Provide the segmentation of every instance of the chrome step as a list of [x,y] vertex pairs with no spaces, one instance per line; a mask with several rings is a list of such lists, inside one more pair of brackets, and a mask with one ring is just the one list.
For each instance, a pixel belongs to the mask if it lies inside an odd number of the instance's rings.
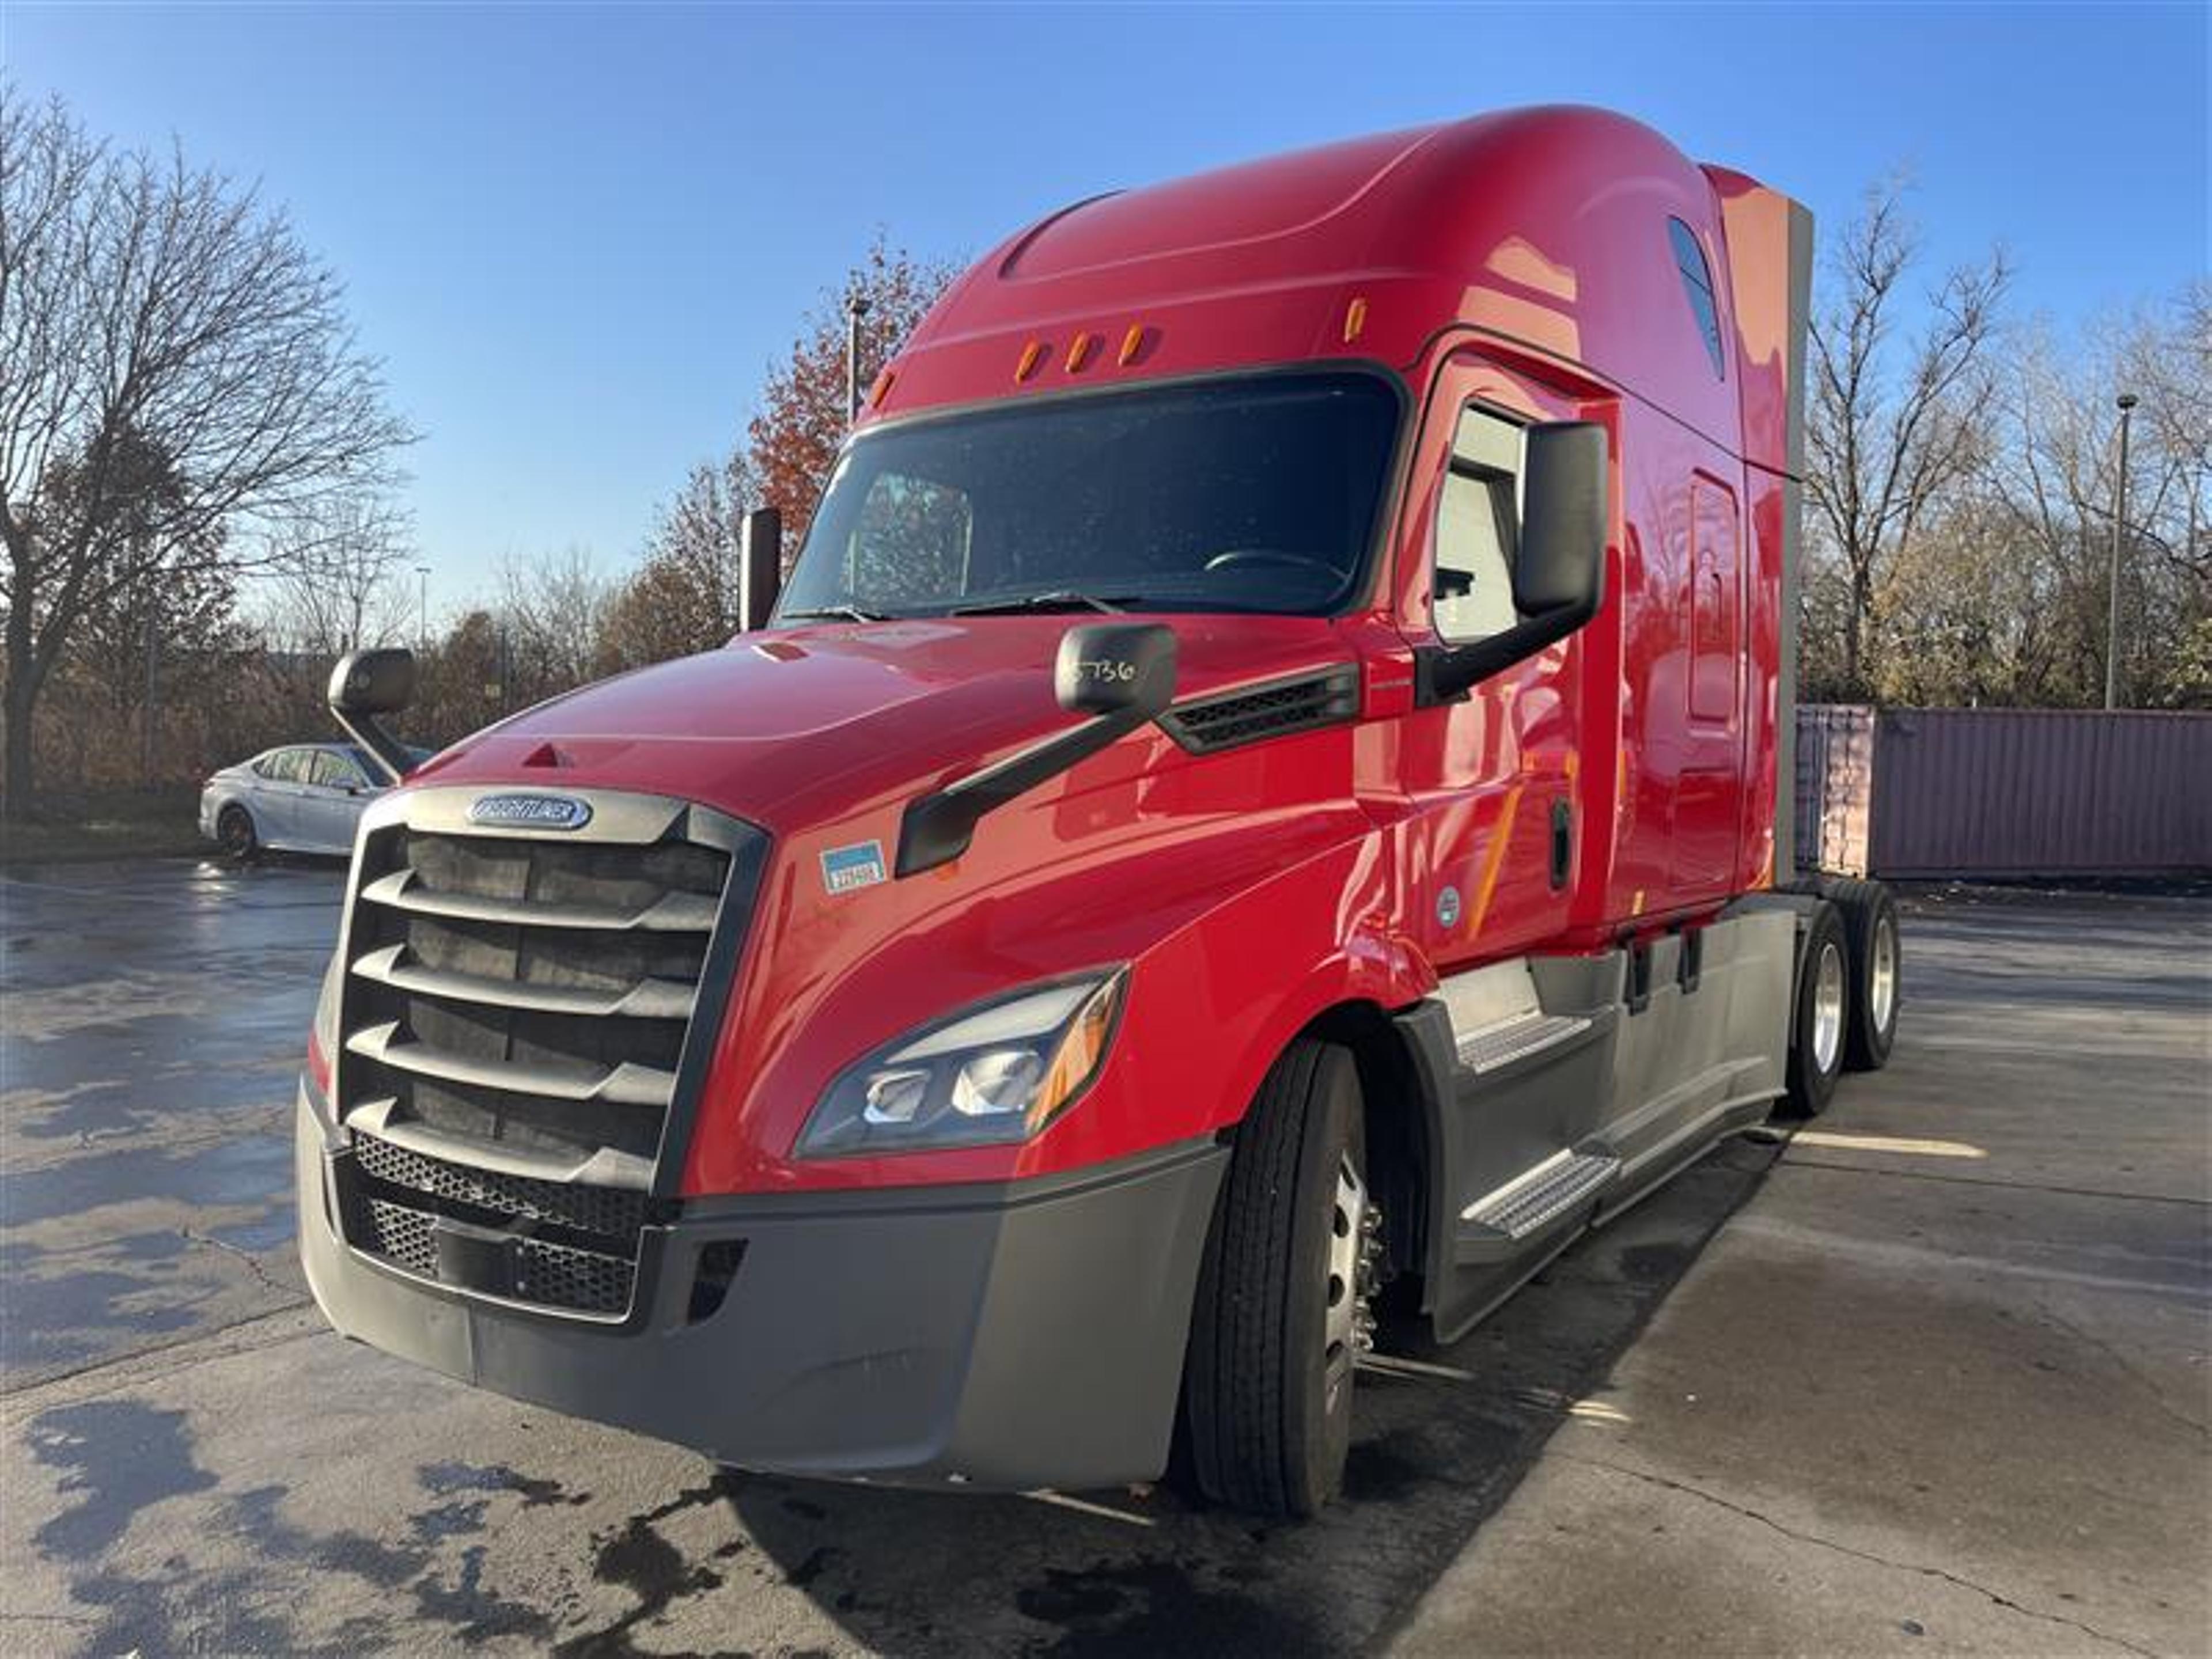
[[1623,1161],[1607,1151],[1563,1151],[1468,1206],[1461,1214],[1458,1242],[1462,1258],[1492,1254],[1498,1246],[1510,1246],[1540,1232],[1595,1197],[1620,1171]]
[[1480,1027],[1456,1040],[1455,1047],[1459,1060],[1478,1076],[1565,1042],[1590,1028],[1592,1022],[1588,1017],[1530,1011]]

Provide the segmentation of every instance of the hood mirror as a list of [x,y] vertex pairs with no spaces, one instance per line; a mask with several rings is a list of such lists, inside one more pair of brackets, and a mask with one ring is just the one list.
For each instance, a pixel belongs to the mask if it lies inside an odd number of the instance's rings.
[[1174,699],[1176,669],[1176,635],[1164,624],[1103,623],[1072,627],[1062,637],[1054,665],[1054,692],[1061,708],[1091,719],[909,803],[903,817],[896,869],[902,878],[941,866],[965,853],[980,817],[1077,764],[1164,712]]
[[338,723],[363,749],[392,783],[398,783],[414,763],[414,757],[380,722],[378,716],[401,712],[411,702],[416,685],[417,667],[413,653],[403,648],[380,648],[355,652],[341,659],[332,671],[325,698]]
[[1155,717],[1172,701],[1176,675],[1176,640],[1172,629],[1162,624],[1097,623],[1071,628],[1062,639],[1055,666],[1054,690],[1059,706],[1070,713],[1112,715],[1138,711],[1138,720]]

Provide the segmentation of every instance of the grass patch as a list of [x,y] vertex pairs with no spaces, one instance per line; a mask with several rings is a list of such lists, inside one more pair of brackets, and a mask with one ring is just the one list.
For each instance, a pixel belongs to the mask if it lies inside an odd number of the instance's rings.
[[198,788],[186,786],[165,788],[57,793],[42,799],[28,819],[0,822],[0,865],[52,862],[79,862],[109,859],[184,854],[210,850],[199,836],[198,824]]

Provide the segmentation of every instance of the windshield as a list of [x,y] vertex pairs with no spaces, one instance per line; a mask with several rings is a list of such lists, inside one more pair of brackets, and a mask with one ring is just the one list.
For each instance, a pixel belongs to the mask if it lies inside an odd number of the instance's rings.
[[889,429],[860,440],[841,458],[776,614],[784,622],[815,616],[890,617],[1032,608],[1328,614],[1342,607],[1357,588],[1382,495],[1400,406],[1393,387],[1370,373],[1263,375],[1000,407]]

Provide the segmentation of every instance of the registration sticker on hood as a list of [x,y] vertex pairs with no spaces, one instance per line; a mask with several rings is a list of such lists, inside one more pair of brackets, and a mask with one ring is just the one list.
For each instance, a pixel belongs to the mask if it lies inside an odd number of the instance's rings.
[[886,866],[881,842],[872,841],[824,851],[820,854],[824,890],[834,896],[881,883],[886,879]]

